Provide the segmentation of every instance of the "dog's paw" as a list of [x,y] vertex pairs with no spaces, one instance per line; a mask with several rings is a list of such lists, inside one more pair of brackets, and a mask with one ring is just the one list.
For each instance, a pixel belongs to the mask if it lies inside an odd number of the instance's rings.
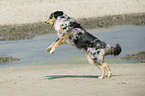
[[52,50],[51,49],[50,54],[53,54],[55,52]]
[[108,75],[109,79],[112,75],[111,71]]
[[52,47],[50,51],[50,54],[53,54],[55,50],[55,47]]
[[98,76],[100,77],[97,78],[102,79],[106,78],[104,77]]
[[49,51],[47,52],[51,51],[52,47],[51,46],[47,48],[46,51]]

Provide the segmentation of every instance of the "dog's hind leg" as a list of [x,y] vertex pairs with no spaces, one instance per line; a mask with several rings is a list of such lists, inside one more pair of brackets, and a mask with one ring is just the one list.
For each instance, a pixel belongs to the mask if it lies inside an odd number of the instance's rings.
[[108,77],[111,77],[112,75],[111,71],[107,63],[103,63],[103,64],[107,70],[108,74]]
[[106,67],[102,64],[99,64],[95,63],[95,62],[89,53],[87,55],[88,62],[97,66],[101,69],[101,76],[97,78],[104,79],[105,78],[105,74],[104,67]]
[[105,55],[103,55],[103,58],[102,63],[106,69],[108,73],[108,77],[111,77],[112,75],[111,71],[108,64],[104,62],[105,60]]
[[[103,79],[105,78],[105,76],[104,65],[101,65],[97,64],[97,65],[101,70],[101,76],[97,78]],[[96,66],[96,63],[95,64]]]

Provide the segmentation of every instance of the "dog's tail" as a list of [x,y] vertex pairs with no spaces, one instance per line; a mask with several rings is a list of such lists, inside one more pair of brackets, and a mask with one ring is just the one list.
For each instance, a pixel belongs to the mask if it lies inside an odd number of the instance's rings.
[[116,44],[116,47],[112,47],[112,45],[109,49],[105,50],[105,55],[112,55],[116,56],[120,54],[122,50],[120,45],[118,44]]

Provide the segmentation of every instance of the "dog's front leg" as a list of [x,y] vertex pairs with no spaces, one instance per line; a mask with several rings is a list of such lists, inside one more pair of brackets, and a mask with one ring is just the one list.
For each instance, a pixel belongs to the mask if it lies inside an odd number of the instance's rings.
[[49,47],[45,50],[49,52],[49,50],[50,52],[52,48],[59,39],[59,38],[49,46]]
[[50,54],[53,54],[55,50],[55,48],[59,46],[59,45],[64,43],[66,39],[69,35],[70,32],[68,32],[65,34],[60,38],[59,39],[55,44],[51,47]]

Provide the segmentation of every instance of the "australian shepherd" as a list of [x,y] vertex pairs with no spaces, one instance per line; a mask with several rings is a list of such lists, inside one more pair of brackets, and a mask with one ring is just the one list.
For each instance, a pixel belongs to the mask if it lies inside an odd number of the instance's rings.
[[46,50],[47,51],[51,53],[49,54],[53,54],[56,48],[57,47],[61,44],[66,43],[68,43],[75,46],[82,51],[85,52],[86,55],[89,63],[94,64],[100,68],[101,70],[101,76],[99,78],[103,79],[105,77],[105,73],[104,68],[106,68],[108,73],[108,77],[111,77],[112,74],[110,69],[108,65],[104,60],[106,55],[113,55],[115,56],[120,54],[121,52],[121,48],[119,44],[115,44],[117,45],[115,47],[111,46],[108,44],[100,40],[88,32],[78,23],[71,17],[70,17],[62,12],[64,11],[56,11],[52,13],[51,13],[48,20],[44,22],[51,25],[57,31],[58,39],[49,46]]

